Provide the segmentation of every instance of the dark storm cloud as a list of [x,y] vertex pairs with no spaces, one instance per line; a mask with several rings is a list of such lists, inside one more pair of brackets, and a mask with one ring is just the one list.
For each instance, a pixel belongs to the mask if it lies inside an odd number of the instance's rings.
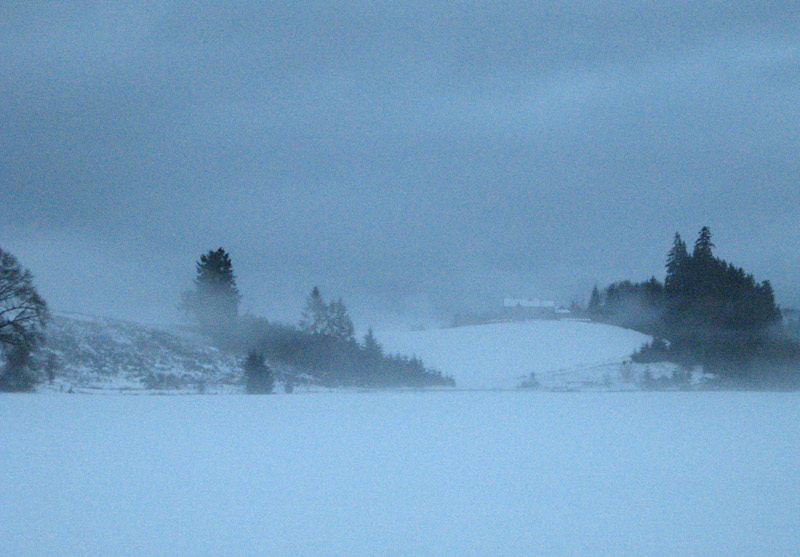
[[726,3],[662,2],[406,3],[394,8],[375,3],[191,3],[170,5],[138,3],[21,4],[0,7],[0,184],[0,243],[33,269],[52,306],[139,317],[170,318],[179,290],[189,284],[194,259],[204,250],[221,245],[231,250],[248,309],[275,317],[294,317],[304,294],[316,282],[332,295],[343,295],[363,312],[451,310],[467,303],[492,303],[504,294],[552,296],[567,302],[600,281],[661,275],[664,254],[676,229],[690,238],[706,223],[715,231],[720,254],[771,280],[783,302],[798,303],[800,189],[797,185],[800,112],[800,10],[794,2]]

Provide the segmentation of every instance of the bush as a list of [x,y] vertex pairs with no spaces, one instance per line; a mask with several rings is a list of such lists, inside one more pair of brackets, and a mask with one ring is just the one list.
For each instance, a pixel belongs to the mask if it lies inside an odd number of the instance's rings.
[[0,373],[0,391],[13,392],[28,392],[32,391],[37,382],[37,378],[32,368],[30,361],[30,351],[23,345],[13,347],[6,352],[6,362]]
[[268,394],[273,392],[274,384],[274,376],[271,369],[266,365],[264,355],[255,351],[250,351],[244,363],[245,384],[246,392],[250,394]]
[[540,387],[538,380],[534,372],[531,372],[528,378],[527,378],[520,384],[519,388],[526,389],[536,389]]

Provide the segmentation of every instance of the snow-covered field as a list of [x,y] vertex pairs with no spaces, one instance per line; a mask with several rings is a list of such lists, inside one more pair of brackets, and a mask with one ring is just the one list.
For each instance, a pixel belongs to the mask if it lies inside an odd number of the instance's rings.
[[[377,331],[377,336],[388,352],[418,355],[428,365],[454,377],[459,387],[474,388],[514,388],[533,372],[544,388],[583,388],[588,383],[618,387],[620,366],[638,348],[651,337],[634,331],[603,324],[575,321],[541,320],[416,331]],[[654,365],[653,374],[661,373]]]
[[263,396],[224,396],[140,397],[51,394],[0,395],[0,555],[390,555],[653,554],[788,555],[800,553],[800,395],[795,393],[575,393],[438,391],[434,392],[328,393]]

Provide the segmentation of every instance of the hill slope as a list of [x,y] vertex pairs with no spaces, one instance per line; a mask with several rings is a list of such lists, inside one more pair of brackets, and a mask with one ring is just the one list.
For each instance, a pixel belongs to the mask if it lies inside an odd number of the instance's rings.
[[51,354],[55,357],[56,377],[53,382],[42,385],[42,389],[69,390],[88,392],[109,391],[122,391],[139,392],[172,390],[221,392],[241,389],[241,357],[215,349],[204,338],[188,329],[176,326],[154,327],[114,319],[62,313],[56,313],[48,325],[45,355]]
[[[642,373],[645,368],[628,364],[632,352],[651,338],[646,335],[626,329],[604,324],[564,320],[543,320],[470,326],[422,331],[386,331],[376,334],[387,351],[415,354],[422,358],[426,364],[454,377],[459,387],[476,388],[515,388],[533,372],[542,387],[556,389],[585,388],[599,386],[618,388],[633,381],[625,375]],[[672,365],[650,366],[650,371],[654,376],[670,374]]]

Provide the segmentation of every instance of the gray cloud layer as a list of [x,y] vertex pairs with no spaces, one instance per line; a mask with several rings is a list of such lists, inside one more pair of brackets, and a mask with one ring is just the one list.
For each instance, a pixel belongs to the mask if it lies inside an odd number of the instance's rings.
[[0,242],[32,269],[53,306],[148,319],[171,319],[179,290],[189,285],[194,261],[203,250],[221,245],[231,250],[249,310],[281,319],[296,316],[304,294],[314,283],[348,300],[361,311],[450,311],[465,303],[489,303],[506,294],[551,296],[566,301],[583,294],[594,282],[662,274],[663,256],[676,229],[692,239],[702,224],[712,226],[721,255],[772,281],[783,303],[799,303],[800,171],[800,8],[797,3],[595,2],[419,2],[390,8],[379,3],[185,3],[166,8],[160,3],[5,4],[0,11]]

